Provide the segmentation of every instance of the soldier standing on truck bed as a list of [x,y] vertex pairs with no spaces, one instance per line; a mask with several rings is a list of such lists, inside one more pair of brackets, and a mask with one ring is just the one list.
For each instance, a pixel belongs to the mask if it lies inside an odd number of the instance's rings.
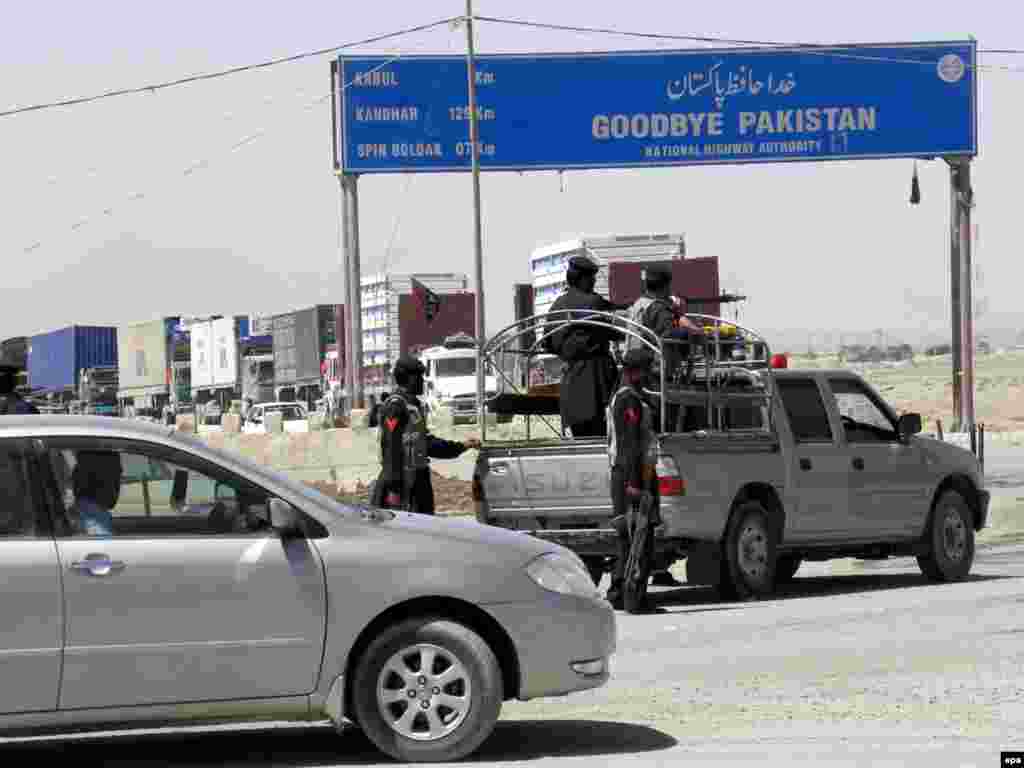
[[609,434],[608,449],[611,472],[611,493],[614,517],[612,523],[618,534],[618,552],[607,597],[616,609],[624,608],[631,613],[649,612],[650,608],[646,596],[646,585],[653,559],[654,529],[660,522],[657,476],[657,442],[654,424],[654,409],[644,396],[643,389],[653,364],[653,354],[645,348],[635,348],[626,353],[623,362],[622,386],[614,395],[608,407]]
[[424,407],[419,398],[424,392],[424,366],[418,359],[404,354],[396,363],[393,373],[397,387],[380,408],[379,421],[381,473],[376,482],[371,505],[433,515],[435,508],[428,458],[455,459],[468,449],[479,449],[479,439],[471,438],[463,442],[448,441],[433,436],[428,432]]
[[[607,431],[605,409],[614,388],[617,376],[617,368],[610,350],[610,343],[623,339],[623,334],[613,329],[590,325],[578,325],[557,330],[550,338],[550,350],[562,359],[565,368],[560,384],[560,414],[563,426],[570,428],[573,438],[606,436]],[[585,256],[574,256],[569,260],[566,278],[569,288],[551,305],[550,312],[569,310],[585,310],[611,312],[621,308],[594,291],[599,266]],[[549,322],[553,324],[566,321],[560,318]],[[580,313],[580,319],[585,318],[585,313]]]

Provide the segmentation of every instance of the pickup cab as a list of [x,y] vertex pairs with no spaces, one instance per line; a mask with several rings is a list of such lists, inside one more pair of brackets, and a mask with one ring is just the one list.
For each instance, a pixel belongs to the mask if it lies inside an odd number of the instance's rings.
[[[759,366],[749,359],[732,368],[745,373],[746,391],[722,394],[707,410],[711,420],[664,429],[658,434],[660,505],[663,523],[656,536],[656,564],[663,568],[685,557],[688,583],[714,585],[727,597],[744,598],[769,595],[778,583],[793,578],[802,562],[841,558],[881,559],[892,556],[915,556],[926,577],[938,581],[955,581],[967,577],[974,558],[974,534],[985,526],[989,500],[979,459],[971,452],[922,435],[919,414],[897,414],[869,383],[849,370],[794,370]],[[616,552],[616,535],[611,526],[610,476],[606,440],[559,437],[495,442],[485,435],[472,484],[478,521],[528,533],[576,550],[598,582]],[[711,388],[699,385],[676,390],[678,403],[694,402],[694,395]],[[674,389],[663,380],[661,408],[671,407]],[[712,351],[710,369],[719,368],[721,356]],[[767,344],[762,344],[762,358],[768,358]]]

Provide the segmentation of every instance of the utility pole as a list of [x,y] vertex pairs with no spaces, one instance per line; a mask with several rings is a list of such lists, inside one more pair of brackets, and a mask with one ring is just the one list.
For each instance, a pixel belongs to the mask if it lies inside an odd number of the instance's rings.
[[471,147],[474,220],[475,274],[475,333],[477,344],[477,406],[479,423],[483,430],[483,401],[485,393],[485,374],[482,355],[482,349],[486,341],[486,334],[484,317],[484,296],[481,222],[479,150],[479,142],[476,100],[476,79],[473,15],[472,0],[466,0],[467,65],[470,141]]

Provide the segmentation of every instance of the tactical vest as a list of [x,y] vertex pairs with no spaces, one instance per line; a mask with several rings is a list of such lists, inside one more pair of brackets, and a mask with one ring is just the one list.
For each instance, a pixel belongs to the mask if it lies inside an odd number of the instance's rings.
[[[633,322],[648,329],[647,321],[648,313],[652,306],[658,303],[664,304],[666,303],[664,299],[644,295],[637,299],[632,305],[628,311],[628,319]],[[637,337],[631,334],[627,334],[625,345],[625,352],[628,353],[631,349],[640,348],[645,346]]]
[[[392,394],[385,402],[383,408],[397,400],[404,406],[408,415],[408,421],[403,432],[403,468],[406,473],[411,473],[429,466],[427,438],[428,430],[425,416],[421,408],[411,402],[404,396],[397,394]],[[378,458],[382,465],[384,461],[382,428],[385,428],[382,419],[378,416]]]
[[[606,416],[608,427],[608,453],[610,466],[614,467],[619,464],[619,444],[617,432],[617,427],[614,417],[614,412],[618,399],[626,393],[635,392],[634,388],[627,386],[623,386],[612,397],[607,407]],[[657,442],[654,429],[654,417],[653,408],[643,398],[639,398],[642,404],[641,413],[641,426],[646,438],[643,462],[647,464],[657,464]]]

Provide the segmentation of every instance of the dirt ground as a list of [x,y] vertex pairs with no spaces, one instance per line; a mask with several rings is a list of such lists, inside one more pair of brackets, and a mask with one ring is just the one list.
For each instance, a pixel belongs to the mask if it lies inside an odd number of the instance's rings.
[[[443,476],[432,470],[432,482],[435,498],[435,507],[440,515],[469,515],[474,513],[473,503],[471,494],[472,482]],[[353,489],[338,488],[335,484],[326,482],[308,482],[308,484],[325,494],[345,503],[369,504],[370,487],[359,481]]]

